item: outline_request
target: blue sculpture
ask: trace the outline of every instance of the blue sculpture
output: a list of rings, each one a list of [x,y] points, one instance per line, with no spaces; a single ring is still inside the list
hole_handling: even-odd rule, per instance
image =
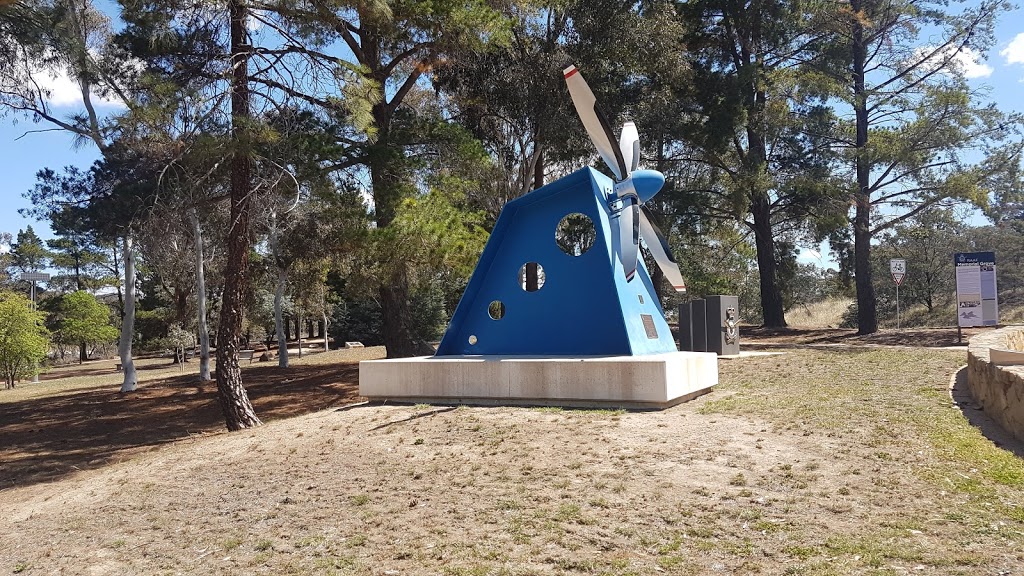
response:
[[[614,175],[615,180],[587,167],[508,203],[501,213],[435,356],[480,355],[563,357],[637,355],[676,352],[676,348],[647,269],[638,254],[641,235],[656,261],[677,291],[686,288],[663,235],[651,222],[642,204],[661,189],[665,177],[654,170],[639,170],[639,139],[634,123],[626,122],[619,143],[614,143],[609,125],[597,109],[592,92],[573,66],[564,72],[576,109],[595,145]]]

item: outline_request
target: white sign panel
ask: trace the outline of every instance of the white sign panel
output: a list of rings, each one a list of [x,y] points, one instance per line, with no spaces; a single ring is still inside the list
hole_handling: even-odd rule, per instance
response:
[[[890,271],[897,286],[901,285],[906,273],[906,263],[905,259],[890,259]]]
[[[964,327],[998,325],[998,303],[994,252],[978,252],[976,253],[955,253],[954,260],[956,273],[958,326]]]
[[[32,272],[25,272],[20,275],[20,279],[24,281],[48,281],[50,278],[50,274],[46,273]]]

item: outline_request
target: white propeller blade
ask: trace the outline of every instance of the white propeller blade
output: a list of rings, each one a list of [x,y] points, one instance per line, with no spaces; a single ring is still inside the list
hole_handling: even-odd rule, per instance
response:
[[[640,210],[639,217],[640,231],[648,248],[662,272],[677,292],[686,292],[686,287],[678,266],[671,254],[670,249],[664,236],[660,231],[649,219],[646,214],[646,210]]]
[[[611,170],[616,180],[622,180],[628,175],[626,163],[623,159],[621,151],[615,141],[609,124],[596,106],[596,99],[592,91],[575,66],[570,66],[563,71],[565,80],[577,112],[587,132],[602,158]]]
[[[627,171],[627,176],[637,169],[639,164],[640,156],[639,134],[635,124],[631,121],[627,121],[623,126],[619,141],[619,146]]]
[[[620,257],[627,282],[632,281],[636,270],[639,249],[640,219],[642,212],[640,211],[637,197],[633,195],[622,199],[624,204],[618,215]]]

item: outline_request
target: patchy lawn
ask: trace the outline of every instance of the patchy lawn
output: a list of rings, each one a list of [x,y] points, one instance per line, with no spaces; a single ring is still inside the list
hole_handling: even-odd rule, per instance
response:
[[[712,394],[662,412],[415,406],[342,406],[355,398],[356,367],[323,354],[319,365],[252,369],[244,377],[266,426],[236,433],[222,432],[212,388],[179,376],[147,383],[138,395],[122,397],[109,388],[64,389],[60,395],[0,403],[0,510],[0,532],[12,536],[0,552],[0,572],[90,574],[894,574],[1018,574],[1024,569],[1024,461],[986,439],[949,398],[950,377],[965,362],[964,351],[913,349],[793,349],[782,354],[720,361],[721,383]]]

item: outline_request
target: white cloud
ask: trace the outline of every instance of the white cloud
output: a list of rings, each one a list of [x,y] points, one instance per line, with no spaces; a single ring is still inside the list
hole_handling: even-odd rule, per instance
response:
[[[1024,63],[1024,33],[1018,33],[1010,42],[999,54],[1006,59],[1006,64],[1020,64]]]
[[[38,71],[32,75],[41,88],[49,93],[46,102],[55,107],[76,107],[84,105],[81,88],[65,71],[58,71],[51,68]],[[118,99],[110,97],[102,97],[94,92],[91,99],[94,105],[99,108],[123,108],[125,104]]]
[[[936,67],[947,65],[968,79],[983,78],[990,76],[993,72],[993,68],[985,63],[981,54],[970,48],[963,48],[957,51],[950,47],[933,55],[929,61]],[[916,49],[915,54],[915,60],[923,57],[928,53],[935,49],[935,47],[926,46]]]
[[[993,68],[986,64],[979,53],[970,48],[966,48],[958,52],[954,57],[954,63],[963,73],[965,77],[969,79],[989,77],[993,72]]]

